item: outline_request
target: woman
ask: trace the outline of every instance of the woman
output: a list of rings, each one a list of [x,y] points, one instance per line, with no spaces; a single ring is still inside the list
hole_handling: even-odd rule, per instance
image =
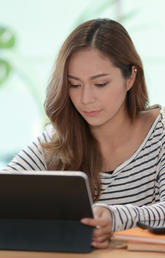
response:
[[[164,149],[165,123],[165,111],[159,106],[148,108],[148,99],[142,63],[126,30],[117,22],[107,19],[97,19],[88,21],[76,28],[65,41],[59,53],[53,75],[47,90],[47,95],[45,103],[45,108],[52,125],[47,127],[43,135],[36,140],[29,146],[17,155],[4,170],[80,170],[86,172],[89,178],[93,198],[95,202],[94,209],[95,219],[83,218],[82,223],[96,227],[93,237],[92,245],[97,248],[104,248],[108,246],[111,233],[117,231],[134,227],[138,221],[148,220],[158,224],[161,219],[165,220],[165,153]]]

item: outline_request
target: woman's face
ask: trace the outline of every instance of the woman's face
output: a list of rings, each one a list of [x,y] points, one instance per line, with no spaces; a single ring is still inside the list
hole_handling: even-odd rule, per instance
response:
[[[99,127],[112,122],[115,117],[125,109],[125,104],[126,94],[128,90],[132,86],[131,81],[127,80],[123,77],[120,69],[114,66],[110,60],[106,57],[101,54],[97,49],[91,48],[89,49],[81,50],[73,54],[70,60],[68,70],[69,94],[71,100],[76,109],[91,127]]]

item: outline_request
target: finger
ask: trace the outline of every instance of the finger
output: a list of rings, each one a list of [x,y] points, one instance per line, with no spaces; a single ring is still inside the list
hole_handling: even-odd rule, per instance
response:
[[[104,226],[100,227],[102,226],[98,226],[94,229],[93,234],[97,236],[101,235],[102,234],[111,233],[112,231],[112,227],[111,223],[108,223],[107,225],[103,227]]]
[[[109,225],[105,227],[102,227],[94,229],[93,234],[94,237],[98,237],[102,235],[105,235],[106,234],[111,236],[112,232],[112,230],[111,225]]]
[[[102,235],[98,237],[93,237],[92,241],[95,242],[103,242],[108,240],[109,242],[110,240],[110,234],[105,234],[103,235]]]
[[[103,242],[99,242],[93,241],[92,244],[93,247],[102,249],[110,247],[109,246],[109,240],[107,240]]]
[[[107,223],[109,223],[111,222],[101,218],[90,219],[92,218],[84,218],[82,219],[81,220],[82,223],[90,226],[97,227],[98,226],[103,227],[107,225]]]

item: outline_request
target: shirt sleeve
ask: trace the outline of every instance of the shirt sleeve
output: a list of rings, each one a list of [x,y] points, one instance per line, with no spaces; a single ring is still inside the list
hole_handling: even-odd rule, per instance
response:
[[[42,143],[51,141],[52,135],[52,128],[49,124],[49,126],[47,126],[43,133],[38,137],[28,146],[18,153],[12,160],[3,170],[4,171],[11,171],[16,170],[14,171],[31,170],[46,170],[47,168],[45,160],[44,155],[41,144]]]

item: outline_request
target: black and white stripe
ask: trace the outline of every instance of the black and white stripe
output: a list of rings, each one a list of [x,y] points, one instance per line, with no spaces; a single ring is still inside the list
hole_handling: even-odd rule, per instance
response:
[[[143,142],[135,153],[126,161],[113,171],[113,173],[101,173],[102,191],[99,202],[95,205],[104,205],[108,206],[113,218],[113,231],[117,231],[132,227],[136,225],[137,221],[148,220],[158,224],[161,219],[165,221],[165,111],[163,108],[155,121]],[[41,142],[48,142],[52,139],[53,130],[51,126],[48,126],[42,135],[35,140],[32,144],[19,153],[8,165],[4,170],[8,171],[11,170],[45,170],[47,169],[41,145]]]
[[[4,170],[18,170],[16,171],[25,170],[46,170],[47,168],[44,157],[43,151],[41,145],[41,143],[48,142],[51,140],[52,134],[52,127],[50,126],[48,126],[45,130],[40,137],[38,137],[33,142],[14,157],[14,158],[8,165]]]
[[[113,216],[113,231],[118,231],[135,226],[138,221],[148,220],[157,223],[161,220],[165,220],[165,127],[165,111],[161,110],[159,117],[155,121],[142,144],[129,160],[126,161],[113,172],[113,174],[103,173],[101,174],[102,186],[102,193],[99,202],[96,204],[104,203],[108,206]]]

